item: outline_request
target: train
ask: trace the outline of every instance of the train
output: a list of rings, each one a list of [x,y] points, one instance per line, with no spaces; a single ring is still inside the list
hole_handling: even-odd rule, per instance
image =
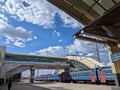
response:
[[[54,81],[69,82],[73,82],[77,83],[78,82],[89,83],[104,84],[108,84],[115,85],[115,78],[112,72],[112,71],[111,67],[101,67],[97,68],[91,69],[90,70],[74,71],[64,72],[60,74],[56,74],[40,75],[40,76],[35,78],[36,81]]]

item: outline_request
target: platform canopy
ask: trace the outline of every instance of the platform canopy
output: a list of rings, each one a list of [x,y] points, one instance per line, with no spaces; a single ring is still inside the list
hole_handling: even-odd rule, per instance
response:
[[[117,44],[115,43],[119,44],[120,42],[120,0],[48,0],[48,1],[64,11],[71,16],[77,20],[84,25],[86,27],[80,30],[76,33],[73,36],[77,39],[85,40],[97,43],[108,44]]]
[[[70,66],[79,70],[87,70],[99,67],[104,67],[105,65],[99,62],[92,58],[88,57],[81,56],[77,56],[71,55],[72,56],[67,56],[67,57],[70,61]]]

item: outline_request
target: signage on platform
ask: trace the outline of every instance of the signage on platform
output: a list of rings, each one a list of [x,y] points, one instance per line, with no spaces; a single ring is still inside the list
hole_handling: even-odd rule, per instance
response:
[[[120,52],[116,52],[118,53],[111,54],[111,58],[112,62],[119,61],[120,61]]]

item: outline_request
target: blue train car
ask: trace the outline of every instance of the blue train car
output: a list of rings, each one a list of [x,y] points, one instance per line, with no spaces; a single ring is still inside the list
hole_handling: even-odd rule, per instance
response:
[[[98,72],[98,77],[100,78],[98,78],[100,81],[102,83],[115,84],[115,79],[111,69],[111,67],[103,67],[99,69]]]
[[[101,68],[97,68],[90,70],[79,71],[71,72],[65,72],[61,75],[61,79],[63,79],[60,81],[67,82],[72,82],[70,81],[77,82],[81,81],[85,82],[96,83],[96,84],[101,83],[110,83],[108,84],[112,83],[110,84],[115,84],[115,79],[111,69],[111,67],[103,67]]]
[[[98,67],[100,68],[95,68],[91,70],[76,71],[70,72],[64,72],[61,74],[55,74],[41,75],[41,76],[37,78],[37,80],[46,81],[55,81],[70,82],[83,82],[87,83],[85,82],[93,83],[97,83],[101,84],[99,83],[111,84],[115,85],[115,79],[111,69],[111,67]]]
[[[35,78],[36,81],[47,81],[48,79],[48,75],[40,75],[40,76]]]
[[[48,77],[48,81],[60,81],[60,77],[59,74],[49,74]]]
[[[91,74],[92,70],[87,70],[83,71],[79,71],[69,72],[64,72],[62,76],[64,76],[62,78],[63,80],[61,81],[68,82],[72,82],[70,81],[77,82],[82,81],[87,82],[91,82]],[[95,76],[94,79],[96,80]]]
[[[84,71],[72,72],[69,73],[72,79],[72,81],[76,82],[80,81],[89,82],[91,81],[91,70],[86,70],[88,71]]]

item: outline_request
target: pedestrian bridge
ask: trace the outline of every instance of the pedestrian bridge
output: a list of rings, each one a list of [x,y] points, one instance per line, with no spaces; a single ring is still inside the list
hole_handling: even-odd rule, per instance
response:
[[[57,57],[43,56],[27,54],[20,54],[10,53],[6,52],[6,51],[5,47],[0,47],[0,78],[4,78],[12,76],[21,72],[29,69],[33,74],[34,76],[34,70],[37,69],[57,69],[55,70],[59,69],[70,70],[71,68],[77,70],[75,69],[80,70],[86,70],[102,66],[104,66],[103,64],[89,57],[76,56],[72,55],[74,56],[61,57]]]
[[[33,55],[25,54],[27,55],[23,54],[17,54],[9,53],[5,53],[5,60],[4,58],[5,62],[5,67],[6,65],[5,69],[7,73],[6,74],[7,78],[8,77],[12,75],[14,75],[23,71],[26,70],[33,68],[34,69],[69,69],[68,59],[66,58],[57,57],[43,56]]]
[[[104,65],[95,60],[91,59],[93,58],[78,56],[68,56],[63,58],[61,57],[54,57],[46,56],[30,55],[20,54],[6,53],[5,56],[5,64],[6,68],[5,66],[6,76],[8,77],[16,74],[21,72],[32,68],[37,69],[64,69],[69,70],[67,69],[73,68],[79,70],[86,70],[94,68],[101,66],[105,66]]]

